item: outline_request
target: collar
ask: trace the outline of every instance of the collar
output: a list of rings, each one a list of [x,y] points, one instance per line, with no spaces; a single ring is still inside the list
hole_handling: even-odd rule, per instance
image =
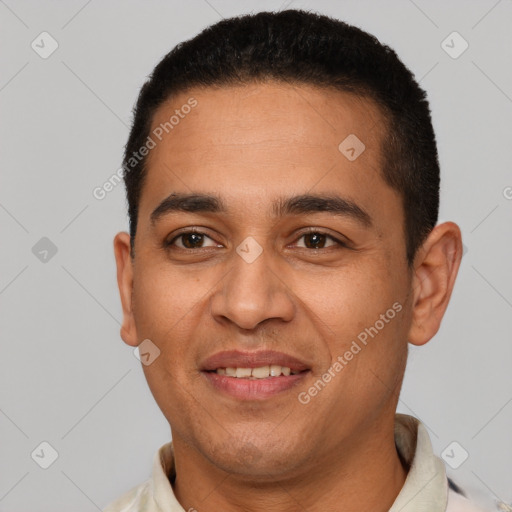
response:
[[[400,455],[406,462],[409,468],[405,483],[391,508],[389,512],[445,512],[448,498],[448,485],[445,467],[441,459],[434,454],[427,430],[419,420],[411,416],[397,413],[395,417],[395,444]]]

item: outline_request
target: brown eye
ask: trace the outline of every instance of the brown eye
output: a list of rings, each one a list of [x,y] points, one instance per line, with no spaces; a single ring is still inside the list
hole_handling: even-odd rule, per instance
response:
[[[205,247],[203,244],[206,240],[210,240],[214,243],[210,247],[218,245],[209,237],[205,234],[200,232],[194,231],[190,231],[186,232],[183,232],[178,235],[168,242],[164,243],[167,248],[171,247],[175,247],[181,249],[197,249]],[[174,243],[181,240],[181,243]]]
[[[190,233],[186,234],[183,234],[178,237],[178,241],[181,239],[184,247],[189,249],[193,249],[201,246],[204,240],[204,235],[197,233]]]
[[[312,233],[304,235],[304,238],[306,247],[311,248],[323,248],[325,244],[327,237],[326,235],[319,233]]]
[[[334,246],[338,246],[347,247],[344,243],[325,233],[320,231],[311,231],[301,235],[299,240],[303,238],[305,241],[305,245],[300,247],[304,247],[310,249],[322,249]],[[332,240],[334,243],[326,247],[326,242],[328,239]]]

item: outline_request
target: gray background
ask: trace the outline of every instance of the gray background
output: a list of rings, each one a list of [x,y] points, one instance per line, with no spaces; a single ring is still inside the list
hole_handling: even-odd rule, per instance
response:
[[[1,163],[0,216],[2,239],[0,283],[1,331],[0,384],[0,511],[96,511],[149,476],[154,452],[171,437],[168,425],[150,394],[139,362],[119,337],[121,310],[116,281],[112,241],[116,232],[128,229],[123,186],[119,185],[102,200],[95,199],[92,192],[118,170],[138,90],[153,67],[174,45],[224,17],[254,11],[301,7],[313,9],[360,26],[394,48],[427,90],[431,104],[442,169],[441,219],[459,223],[466,248],[453,296],[439,333],[427,346],[412,349],[398,411],[418,416],[427,425],[437,454],[456,440],[452,458],[460,460],[465,449],[470,456],[457,470],[448,468],[448,474],[477,494],[512,502],[512,394],[511,373],[512,351],[512,201],[511,146],[512,134],[512,0],[450,1],[402,0],[392,1],[199,1],[28,1],[0,0],[0,48]],[[45,440],[60,455],[48,469],[42,469],[30,455]],[[53,54],[44,60],[30,46],[46,30],[60,45]],[[441,43],[456,30],[470,45],[457,59],[447,54]],[[460,38],[447,41],[454,51],[462,49]],[[49,238],[58,251],[43,253],[48,244]]]

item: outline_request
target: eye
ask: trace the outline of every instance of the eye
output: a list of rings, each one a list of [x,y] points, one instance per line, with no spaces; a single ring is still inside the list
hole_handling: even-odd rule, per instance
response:
[[[202,245],[205,240],[209,240],[213,242],[213,244],[209,246],[212,247],[218,246],[219,245],[215,242],[208,236],[204,233],[194,230],[183,232],[176,236],[168,242],[165,242],[165,247],[171,247],[173,246],[183,250],[192,249],[196,249],[206,247]],[[179,244],[175,244],[176,241],[181,241],[181,245]]]
[[[312,229],[307,232],[302,234],[297,240],[304,239],[306,243],[302,246],[298,245],[298,247],[310,249],[324,249],[335,246],[342,247],[348,247],[346,244],[325,232],[318,230]],[[334,243],[329,246],[325,246],[327,239],[329,239],[334,242]]]
[[[175,248],[185,250],[191,250],[209,247],[223,247],[206,234],[194,229],[192,230],[184,231],[174,237],[170,240],[163,243],[166,248]],[[331,247],[341,247],[348,248],[348,245],[329,234],[317,229],[311,228],[306,232],[301,234],[297,240],[305,239],[305,244],[295,246],[301,248],[318,250],[321,249],[328,249]],[[209,246],[203,245],[208,239],[212,242]],[[331,245],[325,245],[328,240],[332,241]]]

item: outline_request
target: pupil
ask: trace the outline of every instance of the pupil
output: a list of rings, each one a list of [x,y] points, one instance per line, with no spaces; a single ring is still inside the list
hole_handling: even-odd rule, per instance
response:
[[[194,248],[195,246],[193,241],[190,245],[188,242],[192,237],[194,239],[196,243],[202,241],[202,235],[196,233],[192,233],[184,236],[183,241],[184,246],[188,248]]]

